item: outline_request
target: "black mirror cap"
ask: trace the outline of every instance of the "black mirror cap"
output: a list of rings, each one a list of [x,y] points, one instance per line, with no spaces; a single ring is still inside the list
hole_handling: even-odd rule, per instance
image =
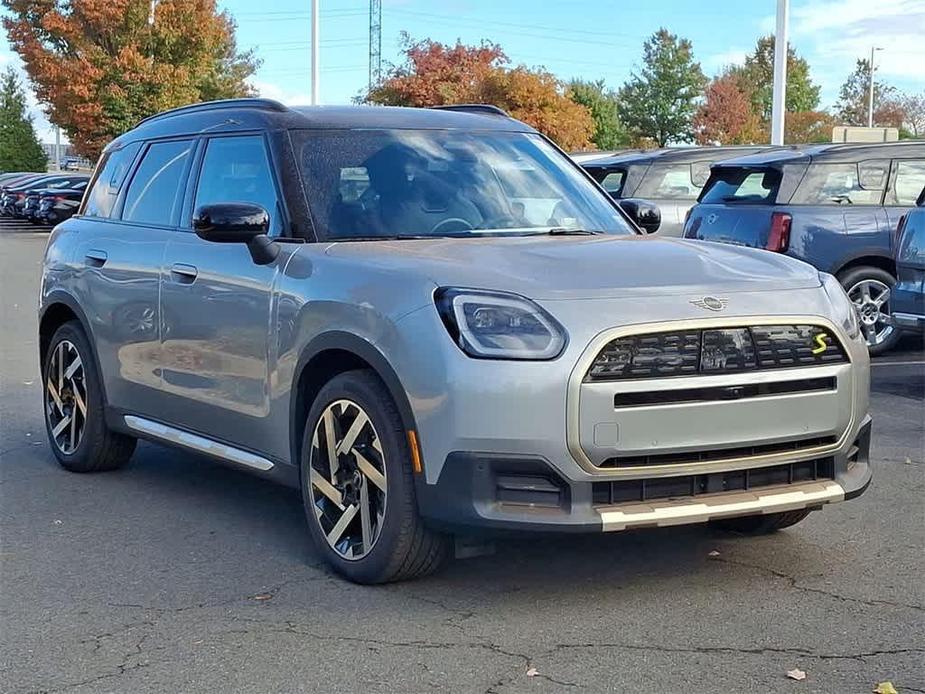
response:
[[[661,215],[659,207],[651,202],[646,200],[635,198],[629,198],[618,201],[621,207],[641,229],[650,234],[655,232],[659,229],[661,222]]]
[[[201,206],[196,211],[193,218],[193,227],[197,236],[207,241],[221,243],[242,243],[246,244],[254,262],[259,265],[271,264],[279,254],[279,246],[266,235],[269,229],[269,215],[264,208],[256,204],[229,202]]]
[[[204,240],[221,243],[248,243],[256,237],[267,233],[269,229],[269,215],[263,207],[249,203],[228,202],[201,206],[195,212],[192,223],[195,233]]]

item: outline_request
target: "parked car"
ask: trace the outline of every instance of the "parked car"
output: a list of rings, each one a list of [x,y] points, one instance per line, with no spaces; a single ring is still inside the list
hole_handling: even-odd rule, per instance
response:
[[[46,189],[40,192],[38,203],[35,213],[35,219],[42,224],[53,225],[70,218],[75,214],[82,200],[88,181],[84,181],[69,188],[59,189]]]
[[[606,157],[609,157],[624,153],[632,150],[624,148],[625,149],[605,150],[586,150],[570,152],[569,155],[576,163],[583,164],[584,162],[596,160]]]
[[[78,214],[54,228],[45,252],[39,323],[45,418],[51,449],[63,467],[80,473],[117,468],[129,460],[138,437],[188,449],[300,488],[310,532],[324,558],[345,577],[370,584],[430,573],[453,551],[452,535],[474,529],[594,532],[709,522],[746,533],[768,532],[795,524],[823,505],[859,496],[870,483],[869,359],[853,307],[835,279],[795,260],[761,251],[646,236],[583,170],[534,129],[486,105],[432,109],[365,107],[290,108],[259,98],[193,105],[150,118],[106,147]]]
[[[617,200],[629,198],[642,198],[655,204],[661,212],[660,234],[664,236],[681,236],[686,215],[695,202],[708,178],[711,164],[724,159],[769,150],[767,146],[729,146],[725,147],[685,147],[654,150],[639,150],[610,157],[581,162],[582,166]]]
[[[925,332],[925,187],[917,199],[917,206],[903,217],[897,230],[896,257],[897,279],[891,298],[892,319],[899,328],[920,333]]]
[[[890,298],[896,275],[892,240],[900,217],[912,208],[925,182],[925,142],[880,144],[840,144],[822,145],[796,150],[778,150],[722,162],[714,166],[708,182],[686,224],[685,237],[768,249],[807,261],[819,269],[836,275],[857,307],[871,354],[881,354],[893,347],[901,334],[890,320]]]
[[[71,174],[55,174],[19,181],[9,187],[5,187],[0,202],[0,215],[22,219],[26,218],[26,201],[29,196],[37,194],[38,189],[66,188],[88,180],[88,174]]]

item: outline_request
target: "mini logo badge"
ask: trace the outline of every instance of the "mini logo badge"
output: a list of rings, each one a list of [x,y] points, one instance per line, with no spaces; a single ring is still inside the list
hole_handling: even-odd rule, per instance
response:
[[[717,221],[718,217],[718,215],[714,213],[712,213],[708,215],[706,219],[708,224],[713,224]]]
[[[725,308],[728,302],[728,299],[709,296],[704,296],[704,297],[691,300],[688,302],[700,308],[716,312],[721,311]]]

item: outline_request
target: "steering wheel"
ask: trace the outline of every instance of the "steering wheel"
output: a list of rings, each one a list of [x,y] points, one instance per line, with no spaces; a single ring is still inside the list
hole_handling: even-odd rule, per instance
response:
[[[456,217],[451,217],[440,221],[431,229],[430,233],[436,235],[444,231],[469,231],[474,230],[474,226],[471,223],[464,219]],[[456,224],[458,228],[447,230],[444,227],[455,224]]]

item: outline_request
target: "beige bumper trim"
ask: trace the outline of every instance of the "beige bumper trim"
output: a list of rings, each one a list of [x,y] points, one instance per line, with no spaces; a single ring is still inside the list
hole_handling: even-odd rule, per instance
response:
[[[604,531],[618,531],[636,527],[658,527],[696,523],[724,517],[774,513],[801,509],[812,506],[844,500],[844,490],[840,485],[830,480],[825,481],[764,488],[760,490],[698,496],[695,501],[688,499],[664,500],[647,503],[622,504],[599,509]]]

